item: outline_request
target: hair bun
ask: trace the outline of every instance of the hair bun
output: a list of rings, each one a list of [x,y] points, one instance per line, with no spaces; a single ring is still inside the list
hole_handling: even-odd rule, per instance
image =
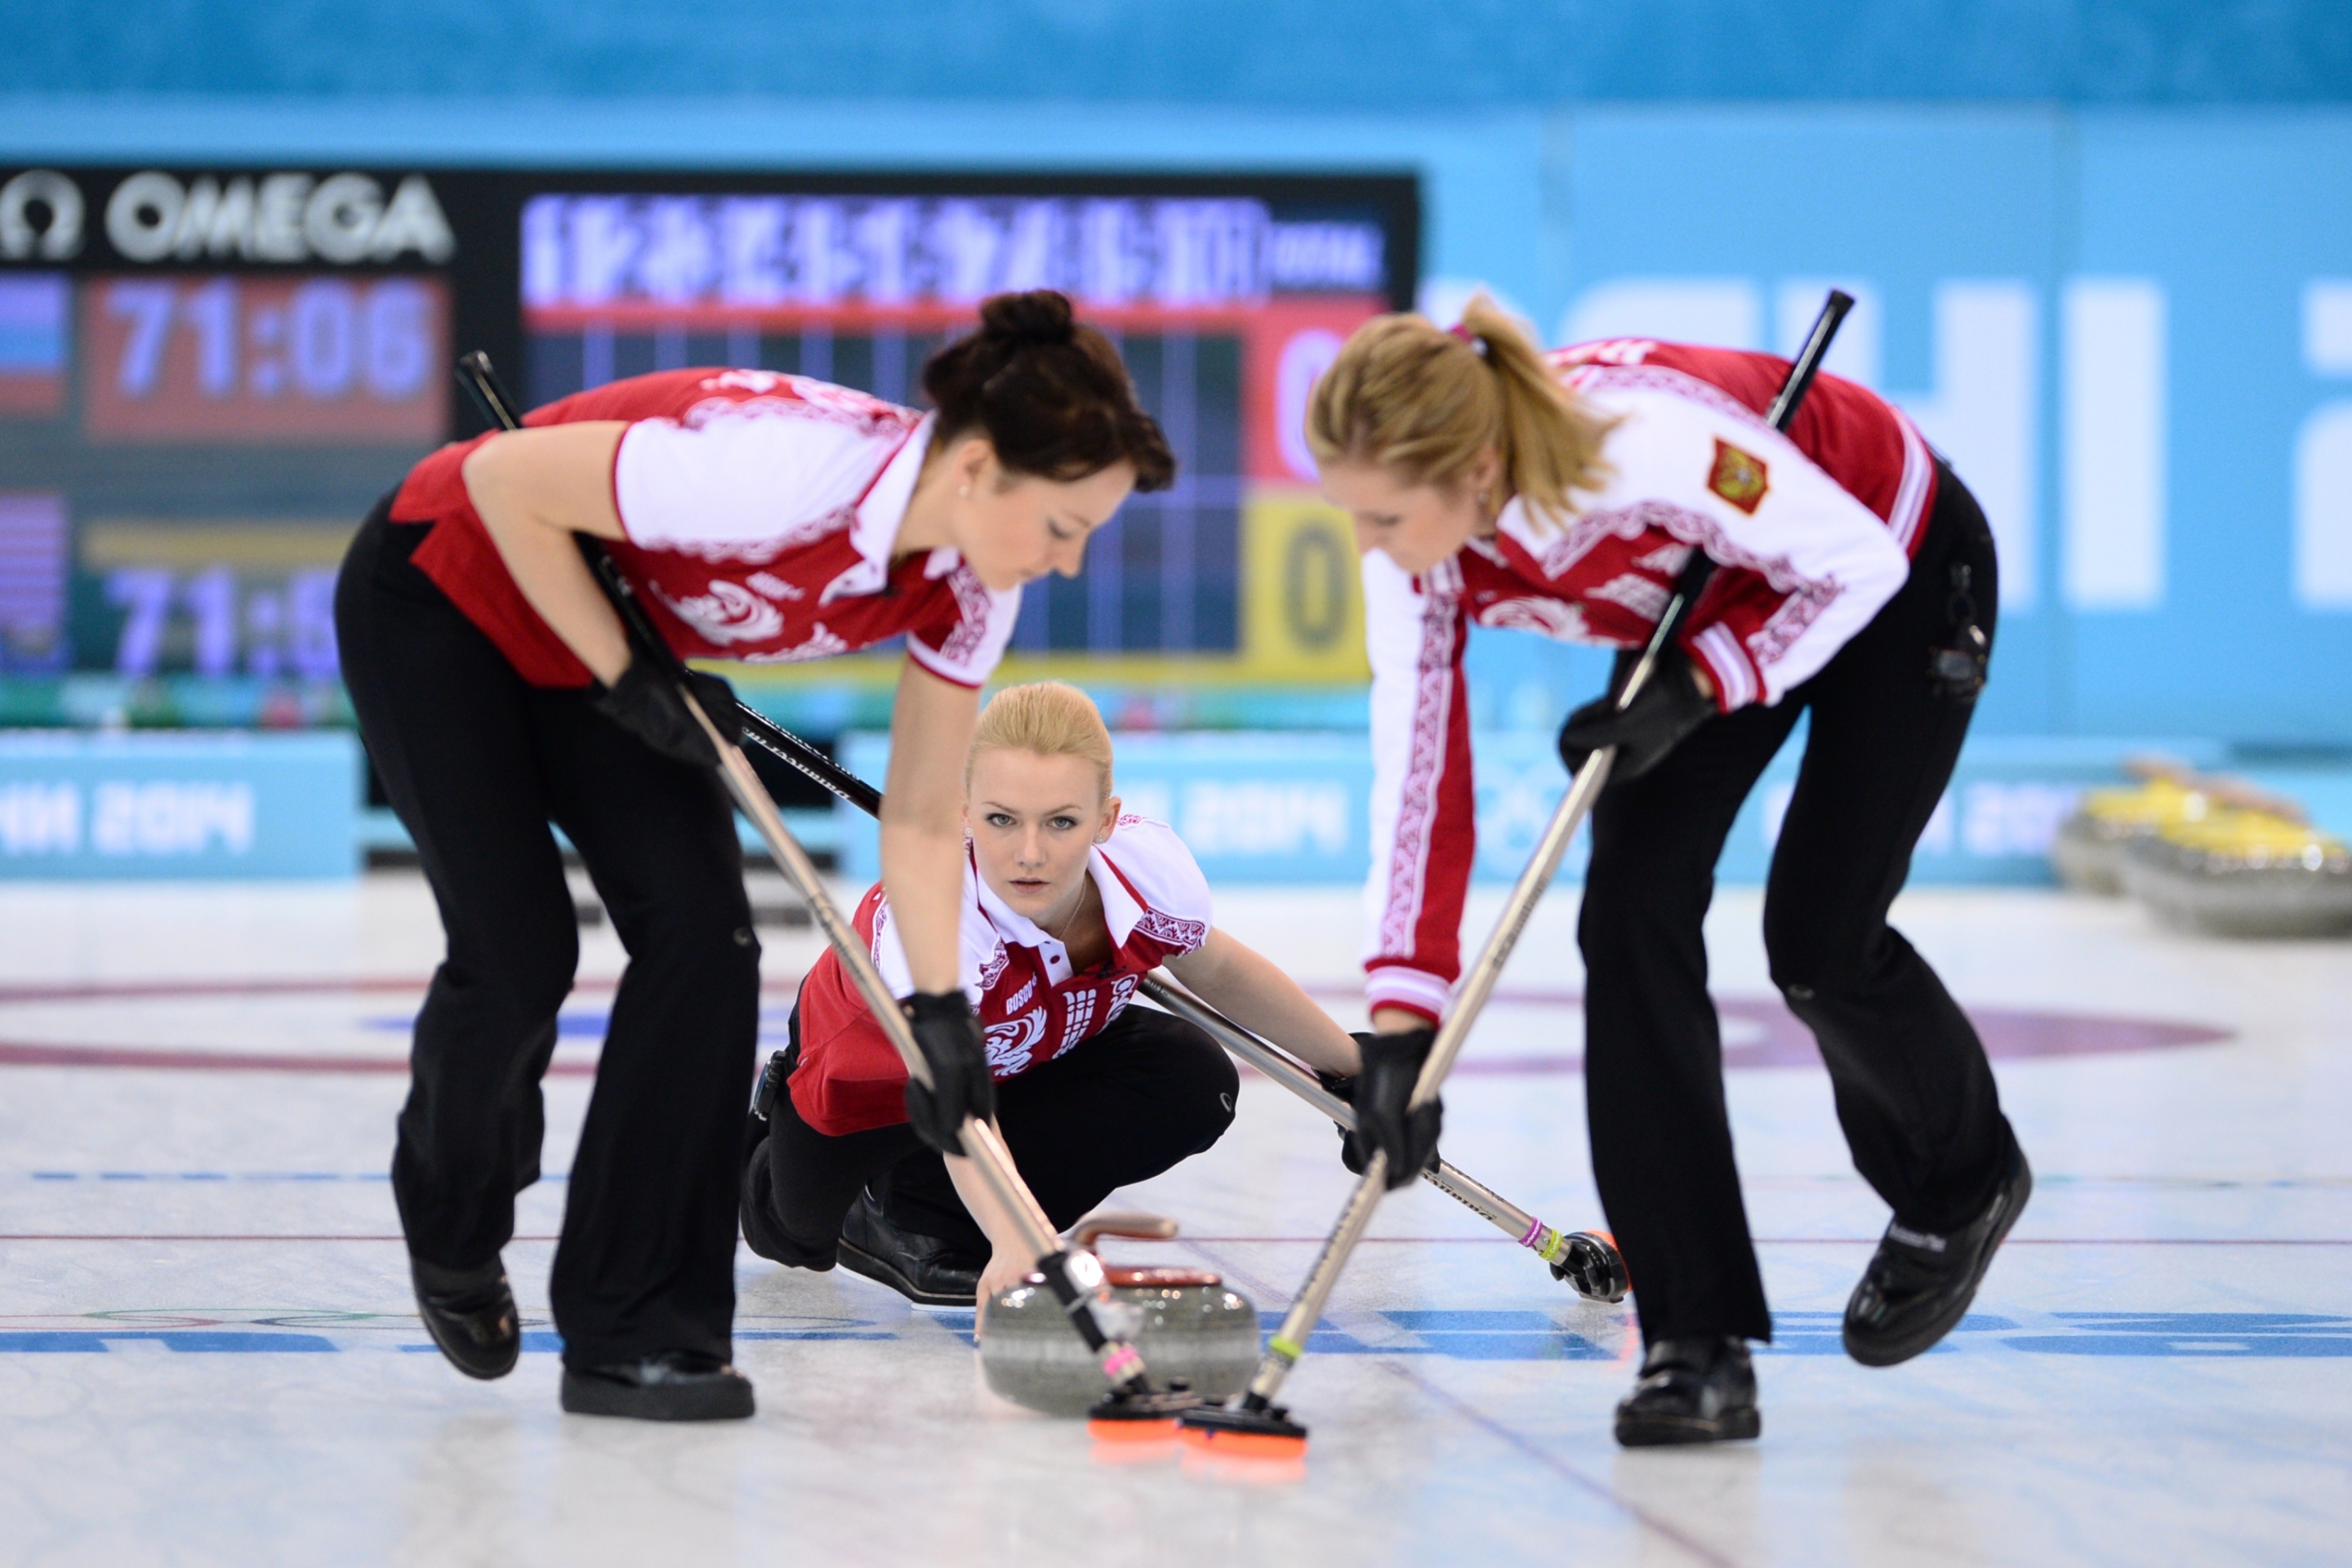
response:
[[[940,417],[939,437],[957,440],[968,434],[985,435],[1005,472],[1070,483],[1123,461],[1132,465],[1138,491],[1164,490],[1173,480],[1175,459],[1156,423],[1142,408],[1116,347],[1097,328],[1076,322],[1070,300],[1056,290],[1038,289],[994,296],[981,304],[979,329],[945,344],[927,359],[919,384]]]
[[[1016,346],[1031,344],[1061,345],[1074,342],[1076,328],[1074,310],[1069,298],[1056,289],[1037,289],[995,296],[983,302],[980,312],[985,336]]]

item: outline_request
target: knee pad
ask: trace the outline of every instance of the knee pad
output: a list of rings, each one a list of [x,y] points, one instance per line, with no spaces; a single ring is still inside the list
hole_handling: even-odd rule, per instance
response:
[[[747,908],[699,908],[682,903],[646,916],[631,934],[643,945],[630,947],[632,962],[657,958],[688,967],[714,985],[745,984],[757,992],[761,948]]]
[[[1778,917],[1768,908],[1764,932],[1769,973],[1776,988],[1793,1004],[1856,993],[1885,958],[1885,937],[1894,934],[1882,926],[1880,941],[1859,940],[1817,921]]]
[[[1196,1126],[1200,1136],[1185,1157],[1200,1153],[1213,1146],[1230,1128],[1237,1112],[1239,1087],[1238,1069],[1220,1047],[1216,1052],[1216,1068],[1203,1072],[1197,1095],[1185,1096],[1185,1119]]]

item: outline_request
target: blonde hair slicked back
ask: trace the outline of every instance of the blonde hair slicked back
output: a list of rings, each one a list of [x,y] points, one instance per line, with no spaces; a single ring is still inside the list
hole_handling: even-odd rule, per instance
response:
[[[1609,471],[1601,449],[1611,425],[1565,390],[1523,329],[1481,291],[1465,308],[1458,335],[1414,313],[1380,316],[1357,330],[1315,387],[1307,411],[1306,439],[1318,464],[1368,462],[1399,470],[1410,482],[1444,487],[1458,483],[1488,447],[1498,453],[1506,483],[1538,523],[1561,524],[1573,511],[1572,492],[1599,489]]]
[[[1102,800],[1112,795],[1112,747],[1109,733],[1096,704],[1080,689],[1061,681],[1037,681],[1005,687],[990,699],[978,718],[968,755],[963,782],[969,793],[974,760],[985,750],[1018,750],[1043,757],[1076,756],[1095,767]]]

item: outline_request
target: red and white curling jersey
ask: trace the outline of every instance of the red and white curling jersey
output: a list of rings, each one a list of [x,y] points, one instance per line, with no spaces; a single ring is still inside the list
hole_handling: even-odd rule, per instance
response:
[[[1002,902],[981,879],[968,854],[960,959],[961,978],[982,1025],[992,1076],[1003,1080],[1050,1061],[1107,1027],[1127,1006],[1141,977],[1168,959],[1196,952],[1207,939],[1213,920],[1209,888],[1190,851],[1169,826],[1148,818],[1123,815],[1107,842],[1091,847],[1087,868],[1099,893],[1113,953],[1107,965],[1076,973],[1063,942]],[[795,1107],[810,1127],[832,1136],[903,1122],[906,1071],[835,954],[829,949],[811,969],[799,995],[801,1060],[789,1083]],[[916,990],[883,888],[877,882],[861,900],[854,919],[886,981],[902,999]]]
[[[933,432],[934,419],[842,386],[765,371],[688,369],[630,378],[569,396],[527,416],[530,426],[611,419],[629,422],[616,450],[611,486],[625,537],[609,550],[666,639],[682,656],[776,663],[831,657],[906,634],[908,655],[934,674],[967,687],[982,686],[999,660],[1018,616],[1020,591],[991,592],[950,548],[892,562],[897,537]],[[417,464],[394,501],[393,520],[435,524],[412,559],[534,686],[583,687],[591,674],[530,607],[510,577],[465,491],[461,464],[483,437],[445,447]]]
[[[1692,547],[1704,549],[1719,565],[1682,635],[1680,647],[1710,675],[1724,710],[1780,699],[1822,667],[1903,585],[1936,493],[1934,457],[1907,418],[1863,386],[1822,374],[1786,436],[1763,417],[1790,367],[1773,355],[1620,339],[1563,349],[1549,357],[1561,380],[1614,425],[1603,453],[1613,472],[1561,527],[1537,525],[1516,498],[1498,518],[1497,531],[1416,579],[1377,551],[1362,557],[1372,690],[1374,864],[1368,887],[1367,1001],[1442,1019],[1460,968],[1459,923],[1475,852],[1474,797],[1463,651],[1471,623],[1621,647],[1642,647],[1654,628]]]

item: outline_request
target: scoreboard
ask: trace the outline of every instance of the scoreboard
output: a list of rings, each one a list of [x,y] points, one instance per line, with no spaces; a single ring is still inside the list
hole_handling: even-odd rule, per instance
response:
[[[440,363],[448,331],[446,290],[437,280],[393,278],[355,282],[338,278],[261,279],[218,276],[186,279],[112,276],[95,279],[81,302],[79,363],[96,372],[84,384],[84,432],[99,443],[194,440],[261,447],[345,440],[411,443],[438,438],[447,421]]]
[[[305,724],[341,719],[331,611],[333,569],[358,518],[425,450],[478,427],[448,377],[457,351],[487,347],[532,405],[634,373],[698,364],[761,367],[835,381],[912,403],[924,357],[972,321],[978,300],[1006,289],[1059,287],[1115,339],[1181,458],[1176,489],[1135,499],[1091,547],[1087,574],[1029,593],[1007,674],[1063,673],[1099,685],[1328,686],[1363,679],[1352,548],[1339,518],[1319,503],[1298,433],[1307,392],[1349,330],[1412,299],[1419,231],[1410,177],[782,175],[437,169],[0,168],[0,722]],[[781,692],[885,687],[892,661],[872,658],[743,675]]]

